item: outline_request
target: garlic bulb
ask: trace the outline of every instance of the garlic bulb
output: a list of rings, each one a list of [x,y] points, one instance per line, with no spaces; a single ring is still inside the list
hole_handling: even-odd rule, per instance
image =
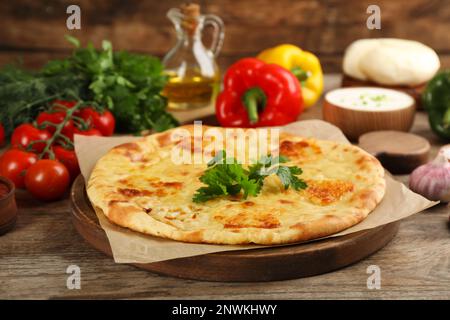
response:
[[[450,146],[442,147],[436,158],[432,161],[415,169],[411,174],[409,184],[411,190],[422,195],[430,200],[439,200],[445,202],[450,202],[450,164],[449,160],[450,156]]]

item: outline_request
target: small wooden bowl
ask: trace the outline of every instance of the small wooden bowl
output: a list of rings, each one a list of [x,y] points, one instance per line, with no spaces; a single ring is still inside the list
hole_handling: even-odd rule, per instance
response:
[[[406,132],[410,130],[413,123],[415,112],[415,103],[413,98],[405,93],[398,91],[389,89],[368,87],[355,87],[351,88],[343,88],[334,90],[327,93],[324,100],[323,111],[323,118],[341,129],[348,139],[355,141],[363,134],[371,131],[388,130],[402,131]],[[374,107],[363,110],[364,106],[346,105],[343,103],[336,102],[336,94],[341,95],[348,93],[355,94],[356,90],[363,92],[366,90],[373,90],[373,92],[383,92],[384,94],[402,97],[402,101],[403,105],[397,108],[383,109],[381,106],[378,110]]]
[[[6,185],[9,190],[7,194],[0,198],[0,235],[2,235],[9,231],[14,227],[17,217],[17,207],[15,199],[15,187],[12,181],[4,177],[0,177],[0,183]]]

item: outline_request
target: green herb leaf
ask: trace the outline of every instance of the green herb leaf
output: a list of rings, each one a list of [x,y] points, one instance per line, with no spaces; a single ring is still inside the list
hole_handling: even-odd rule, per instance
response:
[[[77,48],[81,47],[80,46],[80,43],[78,39],[74,37],[69,35],[65,35],[65,38],[68,42],[72,44]]]
[[[66,35],[66,39],[76,47],[71,56],[65,59],[49,61],[47,65],[38,72],[29,72],[18,66],[7,66],[0,70],[0,121],[5,127],[8,136],[14,127],[22,123],[33,121],[34,117],[42,110],[48,109],[49,103],[56,98],[86,101],[93,101],[100,107],[109,108],[116,118],[117,131],[136,133],[148,129],[163,131],[179,124],[174,117],[166,111],[167,101],[160,93],[168,78],[163,73],[163,67],[159,59],[148,55],[129,53],[124,51],[114,52],[110,41],[103,41],[101,50],[95,49],[92,44],[88,44],[85,48],[81,48],[78,39]]]
[[[307,187],[306,183],[295,175],[303,173],[301,169],[297,167],[280,166],[280,163],[285,163],[289,160],[285,157],[262,156],[255,164],[249,166],[247,170],[233,158],[226,158],[226,151],[221,151],[208,163],[208,167],[200,179],[206,186],[198,189],[193,198],[193,201],[198,203],[207,201],[221,196],[236,195],[242,192],[242,198],[246,200],[248,196],[257,196],[261,191],[265,178],[272,174],[276,174],[279,178],[285,189],[291,187],[297,190],[303,189]]]
[[[276,173],[283,185],[286,190],[290,187],[294,188],[296,190],[305,189],[307,185],[306,184],[303,180],[299,179],[296,175],[298,175],[302,174],[302,170],[298,167],[294,167],[280,166],[277,171]]]

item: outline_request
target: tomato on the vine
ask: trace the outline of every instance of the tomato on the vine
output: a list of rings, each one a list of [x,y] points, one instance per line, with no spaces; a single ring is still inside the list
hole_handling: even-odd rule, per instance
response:
[[[63,163],[69,172],[71,180],[72,181],[79,175],[80,171],[78,160],[74,150],[70,150],[58,145],[52,147],[52,150],[54,154],[56,159]]]
[[[106,110],[102,112],[97,112],[94,108],[90,107],[86,107],[81,109],[80,113],[80,117],[87,122],[92,125],[92,127],[99,130],[103,136],[111,136],[114,132],[115,125],[115,121],[114,117],[110,111]]]
[[[0,125],[0,147],[4,145],[5,141],[5,131],[3,126],[1,122]]]
[[[1,155],[0,160],[0,175],[8,178],[15,184],[16,188],[23,188],[25,185],[24,181],[25,173],[30,166],[37,162],[37,155],[33,153],[20,150],[16,149],[10,149]]]
[[[47,159],[39,160],[28,168],[25,177],[25,185],[28,191],[35,197],[41,200],[50,201],[61,198],[65,193],[70,183],[70,177],[67,168],[59,161]]]
[[[11,143],[12,147],[16,147],[21,148],[27,150],[28,146],[34,141],[43,140],[43,141],[47,140],[51,138],[51,133],[46,130],[41,130],[28,123],[20,125],[16,128],[14,130],[11,137]],[[46,145],[46,142],[36,142],[30,147],[31,151],[38,153],[42,152]]]
[[[45,122],[52,123],[56,125],[61,124],[65,119],[67,113],[60,111],[51,113],[47,112],[41,112],[37,117],[36,121],[39,126],[43,126],[43,128],[53,134],[56,130],[55,126],[51,125],[46,125]],[[61,133],[68,137],[69,139],[73,140],[74,124],[73,120],[69,119],[64,125],[63,130],[62,128]]]
[[[56,111],[60,111],[64,112],[68,110],[66,109],[70,109],[74,107],[77,103],[76,101],[60,100],[54,100],[52,104],[53,109]]]
[[[81,130],[77,128],[74,129],[74,134],[76,134],[88,136],[102,136],[102,134],[98,129],[94,128],[90,128],[86,130]]]
[[[46,111],[39,113],[36,119],[36,121],[39,126],[53,134],[54,133],[56,129],[53,125],[48,125],[43,123],[48,122],[54,124],[59,124],[63,122],[65,118],[65,113],[63,112],[55,112],[53,113],[45,112]]]

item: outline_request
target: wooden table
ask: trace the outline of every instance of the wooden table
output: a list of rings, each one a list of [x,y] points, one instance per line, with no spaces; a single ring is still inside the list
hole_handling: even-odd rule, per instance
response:
[[[396,299],[430,299],[437,298],[450,299],[450,249],[449,210],[446,205],[440,205],[404,220],[398,234],[390,244],[367,259],[341,270],[318,276],[296,280],[262,283],[221,283],[192,281],[160,276],[126,265],[115,264],[112,260],[89,246],[76,232],[71,222],[68,200],[51,203],[42,203],[32,199],[26,192],[20,191],[17,195],[19,209],[19,220],[15,229],[0,238],[0,298],[84,298],[203,299],[367,299],[375,298]],[[442,143],[429,130],[426,115],[420,111],[416,116],[413,132],[426,136],[432,145],[432,157]],[[81,290],[70,290],[66,288],[67,267],[74,264],[81,268]],[[371,265],[378,265],[381,270],[381,290],[368,290],[366,269]],[[331,75],[326,77],[326,89],[338,86],[339,76]],[[302,119],[320,118],[320,106],[303,114]],[[407,182],[408,176],[398,176],[399,181]]]

